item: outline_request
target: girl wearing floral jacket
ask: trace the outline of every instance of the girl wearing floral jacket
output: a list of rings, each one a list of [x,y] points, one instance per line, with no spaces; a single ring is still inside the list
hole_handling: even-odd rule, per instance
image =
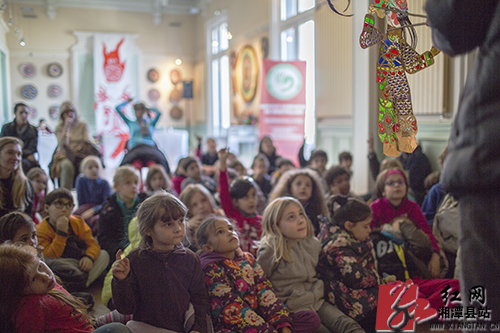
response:
[[[328,226],[328,230],[322,230],[321,236],[323,247],[317,268],[318,273],[325,285],[325,298],[331,303],[337,305],[339,309],[354,319],[368,332],[374,332],[375,326],[379,279],[375,263],[376,261],[373,250],[373,245],[369,237],[372,214],[369,206],[357,199],[338,196],[334,196],[329,201],[328,205],[333,223]],[[333,213],[333,208],[336,203],[340,205]]]
[[[311,323],[307,314],[295,315],[290,313],[273,291],[271,282],[265,277],[262,269],[250,253],[242,252],[239,248],[239,240],[236,232],[229,220],[219,216],[213,216],[205,220],[197,230],[197,242],[202,251],[200,258],[201,264],[210,298],[210,310],[215,332],[269,333],[273,332],[286,333],[298,331],[306,332],[308,328],[320,326],[318,322]]]

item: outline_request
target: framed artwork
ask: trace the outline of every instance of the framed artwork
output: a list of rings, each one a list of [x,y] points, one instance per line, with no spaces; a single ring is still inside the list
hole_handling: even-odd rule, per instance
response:
[[[240,52],[237,59],[235,70],[236,89],[242,96],[245,102],[249,103],[252,102],[256,94],[258,84],[259,72],[259,64],[256,53],[253,47],[247,44]]]

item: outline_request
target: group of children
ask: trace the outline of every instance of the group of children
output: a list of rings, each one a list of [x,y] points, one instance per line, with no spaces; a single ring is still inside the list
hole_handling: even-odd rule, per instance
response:
[[[286,171],[288,164],[277,165],[272,184],[264,154],[257,155],[252,167],[256,179],[236,173],[228,167],[235,162],[226,148],[217,153],[216,180],[202,174],[198,160],[190,157],[181,160],[172,181],[160,164],[151,166],[145,182],[147,192],[141,192],[141,183],[137,170],[130,166],[119,166],[113,178],[113,194],[107,181],[100,177],[101,165],[99,159],[88,157],[81,164],[82,173],[76,183],[80,216],[72,214],[74,205],[70,191],[58,189],[45,196],[47,178],[45,174],[28,175],[40,200],[35,219],[17,211],[0,218],[0,242],[8,242],[0,247],[0,277],[16,287],[0,286],[0,297],[11,301],[2,305],[0,322],[5,331],[34,332],[64,327],[64,332],[89,332],[106,321],[93,322],[81,303],[64,290],[55,275],[69,291],[85,289],[108,269],[103,291],[103,302],[113,311],[107,321],[122,321],[133,332],[324,332],[374,332],[379,284],[412,278],[425,287],[432,306],[440,307],[438,286],[446,284],[458,289],[458,280],[439,280],[444,266],[438,245],[418,206],[407,198],[408,181],[404,171],[396,168],[386,170],[377,177],[377,200],[369,205],[352,194],[349,187],[350,171],[340,165],[325,171],[326,154],[317,153],[308,161],[323,166],[323,170],[307,168]],[[218,183],[219,209],[210,187]],[[128,329],[115,323],[108,331],[117,332]],[[258,186],[264,180],[269,181],[269,192]],[[267,202],[261,215],[258,207],[260,201]],[[37,289],[36,281],[43,281],[42,287]]]

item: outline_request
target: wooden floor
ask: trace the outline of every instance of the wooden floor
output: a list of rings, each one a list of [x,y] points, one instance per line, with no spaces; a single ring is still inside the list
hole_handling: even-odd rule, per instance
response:
[[[109,312],[110,311],[106,306],[102,304],[101,299],[102,283],[95,283],[86,291],[93,294],[95,301],[94,307],[91,313],[96,318],[100,316]]]

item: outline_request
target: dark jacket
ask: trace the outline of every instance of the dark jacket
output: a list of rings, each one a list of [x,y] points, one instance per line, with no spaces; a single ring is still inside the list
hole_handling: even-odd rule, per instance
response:
[[[399,238],[392,232],[385,227],[391,227],[386,223],[381,231],[375,231],[370,234],[375,250],[378,263],[378,270],[380,277],[385,273],[396,276],[396,279],[400,281],[406,281],[405,270],[403,263],[397,253],[395,246],[400,245],[403,251],[405,262],[410,278],[417,276],[424,279],[431,279],[432,277],[427,267],[433,252],[431,241],[424,232],[417,228],[413,223],[407,221],[402,223],[399,230],[401,230]]]
[[[17,129],[16,121],[15,120],[11,122],[3,125],[0,135],[0,137],[10,136],[18,138],[22,140],[24,144],[23,148],[22,157],[24,158],[37,152],[38,138],[38,132],[36,128],[31,124],[27,124],[28,128],[24,132],[20,134]]]
[[[207,332],[208,296],[205,286],[204,276],[201,269],[199,258],[191,251],[182,247],[169,253],[162,253],[147,249],[135,249],[127,257],[130,261],[130,275],[123,280],[112,279],[113,302],[119,312],[123,314],[134,314],[134,320],[140,321],[161,328],[172,330],[176,332],[184,332],[184,320],[185,314],[189,307],[189,303],[192,303],[195,311],[195,320],[191,331]]]
[[[124,222],[124,217],[117,200],[117,194],[115,193],[108,197],[103,205],[99,215],[98,241],[102,249],[107,251],[111,258],[114,258],[116,252],[120,249],[124,250],[125,246],[121,245],[123,239],[127,234],[127,229]],[[141,203],[149,196],[145,193],[138,193],[139,203]]]
[[[441,182],[446,192],[450,192],[457,197],[471,193],[498,192],[500,185],[500,141],[498,135],[500,124],[500,77],[497,72],[500,61],[500,0],[482,0],[480,5],[477,1],[453,0],[427,0],[425,7],[433,33],[434,44],[445,53],[452,55],[464,54],[479,46],[479,48],[473,69],[469,74],[461,96],[457,114],[452,127],[448,149],[441,175]]]

